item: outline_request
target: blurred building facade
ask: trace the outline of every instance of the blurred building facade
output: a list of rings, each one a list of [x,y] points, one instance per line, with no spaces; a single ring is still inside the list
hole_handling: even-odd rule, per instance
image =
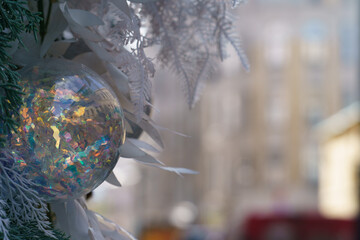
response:
[[[135,229],[173,225],[184,227],[190,223],[204,224],[214,229],[229,229],[235,227],[249,214],[255,212],[278,212],[283,213],[318,210],[318,197],[319,145],[315,129],[317,124],[351,103],[359,100],[358,53],[358,0],[251,0],[237,10],[239,32],[251,64],[251,72],[247,73],[240,69],[240,63],[229,47],[230,58],[221,65],[221,71],[207,86],[200,101],[190,112],[177,85],[167,79],[174,77],[166,73],[158,72],[155,87],[154,105],[161,111],[153,113],[157,124],[192,137],[182,137],[168,131],[163,132],[165,151],[158,156],[160,160],[171,166],[184,167],[200,171],[199,175],[180,177],[157,169],[141,168],[142,177],[131,191],[131,211],[135,212],[131,218]]]
[[[320,143],[320,154],[321,156],[319,164],[319,207],[322,214],[327,217],[336,218],[354,219],[359,214],[360,208],[360,146],[360,105],[358,101],[343,109],[321,123],[318,128]]]
[[[199,176],[182,179],[174,179],[164,174],[164,179],[152,180],[148,183],[150,191],[147,197],[154,199],[148,201],[149,221],[159,218],[159,222],[168,220],[167,214],[177,202],[188,201],[193,202],[198,208],[200,221],[216,226],[223,226],[229,219],[233,220],[252,211],[305,211],[317,210],[318,202],[317,189],[319,152],[316,137],[313,130],[317,123],[338,111],[358,98],[357,53],[357,1],[264,1],[253,0],[239,8],[239,28],[252,68],[251,73],[245,73],[239,69],[239,63],[234,55],[225,62],[218,81],[208,85],[196,109],[189,113],[181,97],[162,109],[162,113],[169,111],[170,119],[158,119],[166,125],[170,122],[176,130],[192,136],[192,138],[175,137],[166,147],[170,150],[159,157],[167,163],[196,169],[200,172]]]

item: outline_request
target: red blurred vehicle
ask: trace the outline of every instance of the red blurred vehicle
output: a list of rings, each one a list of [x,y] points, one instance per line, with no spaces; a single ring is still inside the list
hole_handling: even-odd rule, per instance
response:
[[[355,240],[356,231],[355,230],[356,224],[355,220],[328,219],[317,215],[252,215],[247,218],[242,229],[242,239],[247,240]]]

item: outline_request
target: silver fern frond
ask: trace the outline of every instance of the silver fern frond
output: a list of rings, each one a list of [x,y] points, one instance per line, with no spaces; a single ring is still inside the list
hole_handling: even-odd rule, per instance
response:
[[[161,42],[161,47],[157,58],[163,65],[168,67],[175,72],[184,83],[184,92],[190,108],[193,107],[199,95],[201,86],[205,80],[207,80],[213,71],[214,62],[218,59],[223,60],[226,56],[226,44],[230,43],[239,57],[242,64],[246,70],[249,70],[249,63],[241,47],[241,42],[235,33],[231,17],[227,10],[228,2],[224,0],[185,0],[181,1],[171,0],[159,0],[155,2],[144,4],[143,12],[150,18],[151,30],[147,36],[150,39],[154,39],[153,42]],[[232,4],[234,5],[241,2],[237,1]]]
[[[181,32],[185,29],[184,24],[186,16],[180,11],[182,3],[179,1],[157,1],[159,2],[145,4],[147,11],[151,17],[152,29],[153,38],[160,38],[162,45],[161,49],[158,55],[158,59],[162,62],[162,64],[169,67],[179,75],[185,83],[185,92],[188,96],[188,102],[191,107],[192,104],[191,96],[193,91],[190,77],[188,73],[186,64],[190,62],[187,58],[186,53],[188,51],[187,47],[182,44],[181,40],[175,31]],[[173,21],[173,16],[176,16],[178,21]],[[191,36],[188,34],[184,34],[184,36]]]
[[[229,22],[222,25],[220,25],[219,41],[219,45],[223,44],[223,39],[230,43],[233,48],[238,56],[243,66],[246,70],[246,71],[250,71],[250,65],[247,57],[241,45],[242,45],[241,41],[237,35],[232,29],[230,22]],[[225,47],[220,45],[219,49],[224,49]]]
[[[146,102],[150,99],[151,93],[151,83],[148,77],[148,71],[146,65],[150,65],[149,60],[144,57],[146,56],[139,56],[136,60],[134,65],[131,66],[128,74],[129,78],[130,94],[130,98],[135,106],[135,113],[138,123],[142,118],[142,116]]]

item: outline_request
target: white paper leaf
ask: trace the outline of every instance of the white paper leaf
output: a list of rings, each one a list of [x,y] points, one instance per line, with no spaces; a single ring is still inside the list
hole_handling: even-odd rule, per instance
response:
[[[89,221],[89,226],[90,224],[89,231],[89,236],[95,240],[104,240],[104,237],[101,231],[100,225],[96,216],[93,211],[87,210],[86,209],[86,213],[88,217]]]
[[[126,158],[130,158],[141,157],[146,155],[146,153],[137,147],[129,141],[126,140],[123,145],[120,146],[120,156]]]
[[[164,143],[162,141],[160,134],[156,128],[154,127],[150,121],[147,121],[143,119],[138,123],[137,123],[155,142],[162,148],[164,148]]]
[[[159,130],[164,130],[174,134],[180,136],[188,138],[191,138],[191,136],[175,131],[168,128],[162,127],[158,125],[154,125],[154,127],[155,127]]]
[[[71,30],[85,40],[93,41],[94,42],[98,42],[102,40],[103,38],[99,35],[87,29],[86,28],[79,25],[75,25],[71,24],[70,25]]]
[[[92,13],[84,10],[78,9],[69,9],[69,13],[71,17],[75,22],[84,27],[102,25],[104,25],[104,22],[98,17]]]
[[[94,230],[93,230],[90,226],[88,230],[89,240],[96,240],[97,237],[95,237],[95,233],[96,234]],[[103,238],[102,234],[99,236]]]
[[[163,163],[156,159],[152,156],[143,151],[135,145],[129,141],[127,139],[124,144],[121,146],[120,147],[120,156],[126,158],[132,158],[143,163],[148,164],[162,164],[163,166]]]
[[[66,3],[60,3],[59,6],[63,14],[63,15],[69,24],[70,27],[73,32],[81,36],[84,40],[97,41],[101,41],[103,38],[99,35],[91,31],[85,27],[79,24],[73,17],[70,13],[70,9],[68,7]]]
[[[180,176],[182,176],[182,174],[198,174],[198,172],[190,169],[184,168],[176,168],[172,167],[158,166],[154,166],[160,168],[167,171],[176,173],[177,174]]]
[[[133,103],[126,97],[124,95],[120,95],[119,98],[119,100],[124,109],[131,113],[133,113],[135,111],[135,107]],[[149,120],[151,119],[146,115],[143,115],[143,118]],[[135,115],[133,114],[132,114],[133,116]]]
[[[102,234],[107,238],[105,239],[116,240],[129,240],[129,238],[121,234],[116,230],[102,230]]]
[[[94,230],[91,226],[89,229],[89,234],[90,240],[105,240],[105,239],[100,229],[98,231]],[[111,240],[113,240],[112,238]]]
[[[106,63],[105,66],[109,73],[111,77],[111,79],[108,79],[107,82],[113,89],[116,94],[116,95],[123,94],[128,94],[130,89],[129,88],[129,83],[128,78],[122,71],[112,64],[110,63]],[[114,88],[117,90],[119,91],[115,91]]]
[[[69,47],[72,41],[55,41],[47,51],[47,55],[53,57],[58,57],[63,56]]]
[[[12,41],[9,45],[10,45],[10,47],[5,49],[6,50],[6,54],[9,56],[11,56],[17,51],[19,44],[18,40],[14,40],[16,41]]]
[[[153,146],[143,141],[137,139],[131,138],[127,138],[127,140],[131,142],[133,144],[140,148],[154,152],[159,153],[160,151]]]
[[[51,205],[50,203],[51,209],[55,214],[56,216],[56,227],[57,227],[63,231],[65,233],[69,235],[70,234],[69,223],[68,223],[65,203],[52,203]]]
[[[147,3],[159,1],[157,0],[129,0],[130,2],[139,3]]]
[[[98,216],[100,227],[101,225],[102,232],[106,239],[119,240],[129,240],[127,239],[134,240],[138,240],[127,231],[123,228],[121,227],[117,224],[101,215],[97,213],[93,213]],[[127,237],[123,237],[125,236],[119,233],[121,232],[125,233]]]
[[[52,6],[51,16],[49,22],[48,28],[47,29],[48,33],[45,35],[40,51],[40,56],[43,57],[49,49],[57,37],[65,30],[68,25],[68,24],[61,11],[58,3],[54,3]]]
[[[112,62],[113,62],[113,58],[110,53],[105,50],[105,49],[101,47],[96,43],[91,41],[84,38],[85,39],[83,39],[87,46],[101,59],[105,61]]]
[[[104,66],[103,62],[97,55],[92,52],[87,52],[80,54],[73,59],[72,60],[83,64],[85,65],[100,75],[104,74],[107,70],[106,69]]]
[[[148,154],[147,154],[144,156],[135,157],[134,159],[142,163],[147,164],[159,164],[163,165],[165,164],[160,161],[156,159],[152,156]]]
[[[130,133],[130,134],[134,133],[132,128],[128,120],[125,118],[125,123],[126,133]]]
[[[141,120],[141,121],[137,123],[157,144],[162,148],[164,148],[164,144],[163,143],[160,135],[157,129],[153,126],[151,122],[144,119]],[[133,122],[136,122],[136,119],[134,115],[126,111],[125,112],[125,117],[129,120]],[[145,115],[145,113],[143,117],[147,116]]]
[[[74,200],[69,200],[71,201],[67,201],[67,215],[71,239],[74,240],[88,240],[89,238],[88,232],[89,228],[88,218],[86,213],[84,209],[80,204],[80,203]]]
[[[19,47],[15,53],[13,54],[11,62],[12,62],[18,65],[24,66],[28,64],[30,64],[40,59],[40,47],[39,40],[37,43],[35,40],[33,34],[27,33],[23,33],[22,35],[21,33],[21,37],[25,46],[25,48],[23,47]]]
[[[118,180],[116,176],[112,170],[111,172],[108,177],[107,177],[105,181],[115,186],[120,187],[121,187],[121,183]]]

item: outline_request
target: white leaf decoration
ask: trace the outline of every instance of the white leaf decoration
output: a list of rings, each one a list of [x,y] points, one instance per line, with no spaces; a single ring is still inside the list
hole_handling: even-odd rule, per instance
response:
[[[73,61],[75,61],[81,63],[85,65],[94,71],[98,74],[101,75],[105,73],[106,73],[107,70],[104,65],[102,60],[95,54],[92,52],[88,52],[80,54],[73,59]]]
[[[130,142],[131,141],[126,140],[123,145],[120,146],[120,156],[126,158],[130,158],[141,157],[146,155],[146,153],[140,149]]]
[[[153,146],[152,145],[140,140],[132,138],[127,138],[127,140],[131,142],[133,144],[140,148],[154,152],[159,153],[160,151]]]
[[[80,198],[81,199],[71,200],[64,203],[55,203],[51,204],[51,208],[56,216],[56,226],[60,229],[67,234],[71,236],[71,240],[130,240],[128,239],[137,240],[125,230],[116,224],[100,215],[92,211],[87,209],[86,203],[84,199]]]
[[[91,211],[86,209],[87,210],[85,210],[89,220],[89,225],[90,225],[89,229],[89,233],[90,237],[91,237],[95,240],[103,240],[105,239],[101,231],[101,228],[97,218],[94,212]]]
[[[132,158],[146,164],[162,164],[162,165],[164,164],[150,155],[143,151],[131,142],[127,140],[126,140],[124,144],[120,146],[120,156],[126,158]]]
[[[70,10],[67,5],[65,1],[65,3],[60,3],[59,6],[63,14],[63,15],[69,24],[70,27],[73,32],[81,36],[84,40],[97,41],[101,41],[103,38],[99,35],[98,34],[93,32],[86,28],[87,23],[82,23],[86,25],[84,26],[79,24],[73,17],[70,13]]]
[[[159,1],[157,0],[129,0],[130,2],[139,3],[149,3]]]
[[[8,56],[12,56],[17,50],[19,46],[19,44],[18,40],[14,40],[16,41],[12,41],[9,45],[11,46],[8,48],[6,48],[6,53]]]
[[[152,164],[144,163],[145,165],[157,168],[170,172],[175,173],[180,176],[183,177],[182,175],[184,174],[188,174],[193,175],[200,173],[198,172],[190,169],[184,168],[180,168],[164,166],[156,164]]]
[[[69,226],[69,236],[70,234],[72,240],[88,240],[89,238],[88,231],[89,227],[88,218],[86,213],[82,206],[81,207],[80,203],[74,200],[70,200],[68,201],[67,202],[67,219]]]
[[[144,119],[144,117],[147,115],[143,115],[143,118],[140,122],[136,123],[158,144],[161,148],[164,148],[164,144],[158,131],[151,121],[152,120],[148,120]],[[129,112],[125,111],[124,110],[125,116],[129,121],[136,122],[136,119],[134,115]]]
[[[112,64],[107,62],[105,66],[109,73],[111,77],[112,78],[106,79],[108,84],[110,85],[117,96],[119,99],[120,97],[120,95],[125,95],[129,93],[129,83],[128,78],[122,71]]]
[[[170,167],[160,166],[156,166],[164,170],[171,172],[173,172],[179,175],[180,176],[182,176],[182,174],[189,174],[193,175],[194,174],[198,174],[198,172],[190,169],[184,168],[178,168]]]
[[[54,58],[62,57],[70,46],[73,41],[65,40],[63,41],[59,41],[53,42],[49,49],[47,50],[46,55],[51,57]]]
[[[49,23],[47,30],[49,32],[45,35],[40,51],[40,56],[43,57],[46,53],[57,37],[65,30],[68,25],[68,24],[63,15],[58,3],[53,3]]]
[[[84,27],[95,26],[99,25],[103,25],[104,23],[100,18],[90,12],[79,9],[69,9],[68,11],[71,17],[75,22]]]
[[[84,41],[89,48],[101,59],[104,61],[113,62],[113,58],[111,54],[103,48],[101,47],[95,42],[90,39],[89,40],[84,38]]]
[[[25,47],[20,46],[14,54],[13,54],[11,62],[12,62],[18,65],[24,66],[39,60],[40,58],[40,46],[39,42],[36,42],[34,38],[33,34],[28,33],[24,33],[21,37],[24,43]]]
[[[118,180],[116,176],[112,170],[111,172],[105,181],[115,186],[120,187],[121,187],[121,183]]]
[[[70,234],[69,224],[67,218],[68,218],[67,215],[66,207],[64,202],[60,202],[62,203],[50,203],[51,211],[55,213],[56,217],[56,227],[57,227],[67,234]]]
[[[123,228],[121,227],[117,224],[101,215],[93,212],[93,214],[97,216],[100,227],[103,234],[105,238],[113,240],[129,240],[127,239],[134,240],[138,240],[127,231]],[[125,233],[127,237],[126,237],[120,233],[121,232]]]

